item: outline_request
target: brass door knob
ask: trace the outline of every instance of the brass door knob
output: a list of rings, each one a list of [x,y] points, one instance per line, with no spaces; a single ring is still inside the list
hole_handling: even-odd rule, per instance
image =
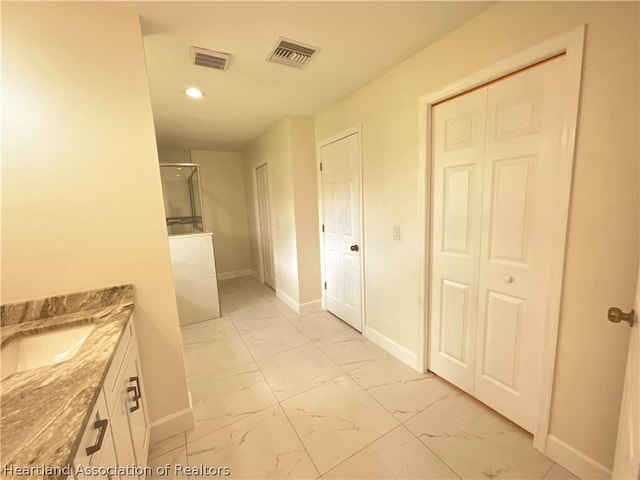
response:
[[[610,307],[608,310],[608,320],[613,323],[628,322],[630,327],[634,325],[635,319],[635,311],[632,309],[629,313],[625,313],[620,309],[616,307]]]
[[[355,252],[359,251],[359,247],[356,243],[354,246],[353,244],[350,248],[351,251],[355,251]]]

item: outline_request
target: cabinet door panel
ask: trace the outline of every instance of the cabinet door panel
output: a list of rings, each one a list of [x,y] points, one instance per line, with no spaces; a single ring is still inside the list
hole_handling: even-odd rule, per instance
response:
[[[127,412],[131,436],[136,459],[139,466],[145,466],[147,461],[148,445],[148,413],[146,409],[146,398],[142,381],[137,349],[134,341],[133,346],[126,370],[126,375],[129,382],[129,388],[135,388],[137,395],[128,397],[128,405]]]
[[[98,466],[106,468],[112,468],[116,466],[118,462],[117,461],[114,442],[113,441],[111,428],[109,428],[108,436],[110,440],[103,445],[103,452]],[[103,477],[109,480],[121,480],[121,477],[119,475],[107,473],[106,477]],[[90,477],[94,479],[97,477]]]
[[[122,466],[136,465],[136,461],[134,451],[128,420],[128,411],[130,404],[130,400],[133,396],[133,392],[127,389],[131,386],[128,373],[128,363],[131,357],[131,349],[129,349],[117,379],[118,391],[118,395],[117,399],[111,408],[110,413],[115,451],[118,464]],[[122,476],[123,479],[136,478],[135,476],[129,477]]]
[[[114,404],[119,395],[120,386],[119,379],[120,371],[126,359],[127,352],[130,347],[132,335],[132,323],[130,322],[124,330],[116,350],[113,355],[112,359],[112,363],[105,378],[104,389],[107,405],[109,409],[113,409]]]
[[[116,464],[114,453],[114,448],[110,418],[109,417],[103,390],[100,390],[98,399],[90,417],[89,423],[81,439],[80,444],[74,462],[75,480],[96,479],[114,480],[121,478],[107,475],[101,476],[93,475],[91,469],[103,466],[112,466]],[[93,453],[87,453],[88,449],[98,445],[101,447]],[[106,420],[107,424],[99,427],[97,422],[104,422]]]

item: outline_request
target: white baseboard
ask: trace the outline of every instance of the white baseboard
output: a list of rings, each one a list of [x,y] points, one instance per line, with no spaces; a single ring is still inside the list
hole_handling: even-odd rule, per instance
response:
[[[286,304],[298,314],[304,315],[316,312],[322,310],[322,300],[320,299],[300,304],[280,289],[276,288],[276,296]]]
[[[609,479],[612,475],[612,470],[601,464],[553,435],[549,435],[547,442],[546,455],[567,470],[582,479]]]
[[[420,367],[418,364],[418,359],[416,354],[377,331],[366,325],[363,331],[363,336],[409,366],[414,369],[420,371]]]
[[[253,275],[255,272],[251,269],[242,270],[220,273],[217,274],[217,280],[225,280]]]
[[[300,306],[297,301],[296,301],[281,290],[277,288],[276,289],[276,296],[280,299],[297,313],[300,313]]]
[[[193,409],[191,403],[191,397],[189,394],[190,407],[184,409],[151,422],[150,429],[150,445],[179,433],[187,431],[192,429],[194,425]]]
[[[299,314],[304,315],[317,312],[322,310],[322,299],[318,299],[313,301],[304,303],[299,305]]]

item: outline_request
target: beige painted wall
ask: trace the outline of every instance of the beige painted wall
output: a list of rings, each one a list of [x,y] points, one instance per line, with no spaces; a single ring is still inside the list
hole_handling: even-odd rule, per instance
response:
[[[259,164],[268,163],[268,173],[272,218],[272,226],[276,288],[296,302],[299,302],[299,288],[296,239],[291,146],[291,118],[284,118],[243,152],[245,165],[245,181],[247,196],[247,204],[250,209],[249,217],[252,267],[256,272],[260,272],[258,238],[255,224],[256,219],[252,169]]]
[[[116,6],[96,3],[14,3],[2,3],[2,274],[2,302],[11,302],[131,282],[136,288],[135,320],[150,414],[152,421],[189,407],[181,341],[164,218],[158,162],[141,35],[138,18]]]
[[[252,267],[256,272],[260,272],[258,235],[256,223],[256,208],[254,190],[254,168],[259,164],[268,163],[274,247],[274,264],[276,276],[276,288],[300,305],[320,300],[320,264],[317,207],[317,189],[315,171],[315,146],[313,120],[308,117],[287,117],[263,135],[244,152],[245,170],[245,181],[249,214],[250,251]]]
[[[218,275],[231,272],[241,272],[251,269],[247,212],[244,179],[243,158],[240,153],[191,150],[191,158],[194,163],[200,164],[203,200],[203,209],[205,224],[205,230],[214,234],[214,241],[216,253],[216,265]]]
[[[605,2],[505,2],[494,6],[443,39],[316,116],[316,139],[323,139],[363,121],[367,325],[416,353],[420,318],[418,311],[417,226],[418,98],[493,63],[586,22],[587,26],[580,111],[555,384],[550,433],[607,467],[612,465],[629,331],[605,320],[608,305],[632,306],[638,262],[638,141],[639,69],[638,4]],[[402,242],[392,242],[392,224],[403,225]]]
[[[319,240],[317,170],[315,147],[314,120],[309,117],[291,117],[291,138],[296,234],[299,286],[299,303],[303,304],[320,300],[321,294],[320,247]]]

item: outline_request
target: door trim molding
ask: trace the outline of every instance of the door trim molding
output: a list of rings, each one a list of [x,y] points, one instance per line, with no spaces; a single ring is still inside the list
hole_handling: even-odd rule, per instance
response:
[[[573,166],[582,68],[585,25],[581,25],[573,29],[485,68],[439,90],[419,98],[419,152],[418,219],[419,307],[421,318],[419,336],[418,364],[425,373],[428,367],[428,341],[429,329],[431,260],[431,228],[432,156],[431,151],[432,107],[436,104],[560,54],[566,53],[567,65],[567,85],[569,93],[565,99],[566,116],[564,120],[560,159],[562,163],[561,188],[555,193],[558,207],[553,223],[553,235],[550,261],[551,265],[549,286],[547,291],[548,311],[545,321],[541,387],[537,425],[534,434],[534,447],[546,453],[548,445],[549,427],[558,331],[562,293],[562,285]]]
[[[358,164],[359,198],[360,220],[360,240],[361,260],[360,265],[361,287],[361,308],[362,332],[364,333],[367,324],[366,320],[365,281],[365,254],[364,211],[364,193],[363,170],[363,150],[362,122],[340,132],[317,142],[316,145],[316,166],[318,174],[317,178],[318,196],[318,229],[320,242],[321,276],[322,309],[327,310],[326,293],[324,286],[324,282],[326,281],[324,247],[324,238],[322,230],[323,220],[323,207],[322,176],[320,171],[321,155],[321,148],[342,139],[355,134],[359,134]]]

